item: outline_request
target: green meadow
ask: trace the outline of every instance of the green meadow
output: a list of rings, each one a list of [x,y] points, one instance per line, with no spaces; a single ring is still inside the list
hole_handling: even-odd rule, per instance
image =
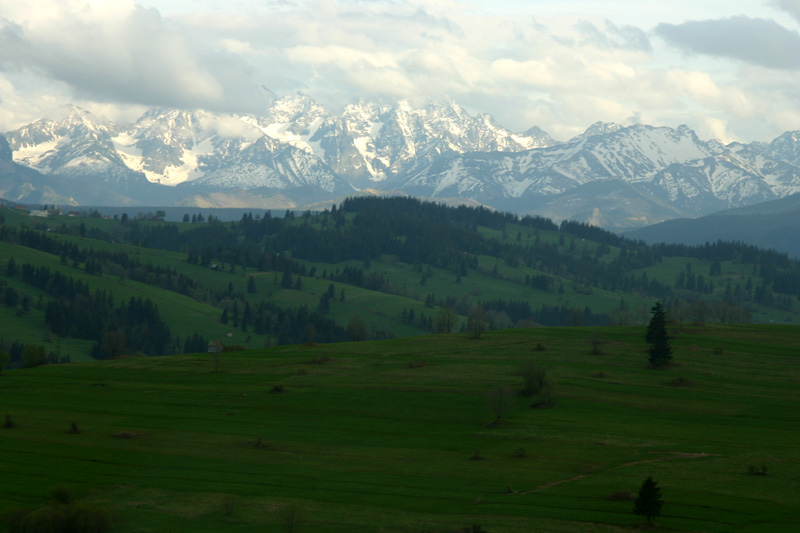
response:
[[[486,332],[478,340],[462,333],[370,342],[285,346],[212,355],[206,354],[128,358],[8,370],[0,377],[0,418],[10,417],[16,427],[0,429],[0,513],[48,506],[53,488],[66,487],[81,501],[109,509],[116,532],[219,531],[394,532],[457,532],[476,525],[491,533],[545,531],[629,531],[647,523],[632,513],[633,502],[626,498],[650,474],[660,485],[665,503],[654,528],[666,531],[788,531],[800,525],[798,429],[800,425],[800,328],[793,326],[710,326],[673,328],[674,365],[664,370],[647,369],[643,327],[515,329]],[[537,408],[517,393],[523,385],[519,370],[532,362],[545,370],[554,385],[556,406]],[[504,387],[513,392],[498,419],[489,399]]]

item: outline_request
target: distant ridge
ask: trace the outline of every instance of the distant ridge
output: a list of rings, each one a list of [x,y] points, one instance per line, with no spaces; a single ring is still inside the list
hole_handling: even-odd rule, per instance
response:
[[[738,241],[764,248],[770,248],[786,253],[793,258],[800,258],[800,194],[795,194],[785,198],[718,212],[695,219],[676,219],[628,232],[626,236],[644,241],[651,244],[660,242],[698,245],[719,240]]]

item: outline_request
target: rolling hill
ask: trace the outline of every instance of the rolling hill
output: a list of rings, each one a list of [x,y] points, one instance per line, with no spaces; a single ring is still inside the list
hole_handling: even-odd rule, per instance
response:
[[[540,325],[561,326],[645,323],[655,300],[664,302],[676,322],[798,322],[798,263],[779,253],[739,243],[719,242],[705,246],[647,245],[574,221],[557,225],[544,217],[519,217],[478,207],[448,207],[407,198],[352,198],[319,214],[287,212],[284,217],[248,213],[237,222],[221,222],[212,215],[186,216],[187,223],[166,222],[141,216],[30,217],[15,209],[0,209],[0,291],[3,295],[1,337],[16,366],[23,365],[26,345],[42,345],[53,361],[62,358],[110,357],[120,353],[172,354],[213,341],[232,346],[253,347],[292,343],[392,338],[446,330],[462,331],[472,315],[487,329]]]

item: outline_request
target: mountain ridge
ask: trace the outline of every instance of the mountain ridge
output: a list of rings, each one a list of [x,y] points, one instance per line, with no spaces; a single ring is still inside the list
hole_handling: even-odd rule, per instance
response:
[[[570,140],[558,143],[536,125],[521,134],[507,131],[486,113],[470,114],[453,101],[428,100],[415,109],[408,101],[386,102],[359,100],[332,114],[307,95],[297,93],[276,97],[262,115],[228,115],[199,110],[150,109],[132,124],[116,124],[71,105],[63,107],[55,120],[42,119],[5,134],[15,162],[49,177],[59,193],[85,205],[105,196],[118,205],[150,204],[215,205],[214,197],[235,197],[242,207],[250,207],[247,192],[253,193],[252,207],[268,205],[272,197],[280,207],[334,199],[362,189],[395,190],[425,198],[456,198],[522,214],[535,214],[544,204],[551,218],[603,222],[605,228],[622,229],[657,223],[671,218],[702,216],[718,210],[780,198],[800,192],[800,132],[787,132],[769,142],[723,144],[715,140],[702,141],[687,125],[673,127],[597,122]],[[600,198],[578,196],[587,184],[604,181],[617,193]],[[21,186],[25,180],[17,175],[14,201],[34,200],[42,185]]]

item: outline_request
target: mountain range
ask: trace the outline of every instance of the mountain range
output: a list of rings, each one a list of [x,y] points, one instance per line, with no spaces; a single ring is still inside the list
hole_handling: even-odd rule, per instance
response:
[[[471,115],[452,101],[428,101],[416,108],[407,102],[358,101],[345,107],[341,113],[330,113],[306,94],[298,93],[275,98],[263,115],[233,115],[197,110],[151,109],[132,124],[113,123],[70,104],[56,116],[40,120],[4,134],[0,141],[0,196],[19,202],[71,205],[167,205],[211,207],[295,208],[333,201],[357,194],[404,194],[441,201],[477,203],[507,211],[588,222],[611,229],[635,228],[681,217],[697,217],[728,208],[746,206],[800,192],[800,131],[787,132],[768,143],[728,143],[701,140],[687,125],[675,128],[597,123],[569,141],[558,142],[536,126],[522,133],[509,132],[486,114]]]

